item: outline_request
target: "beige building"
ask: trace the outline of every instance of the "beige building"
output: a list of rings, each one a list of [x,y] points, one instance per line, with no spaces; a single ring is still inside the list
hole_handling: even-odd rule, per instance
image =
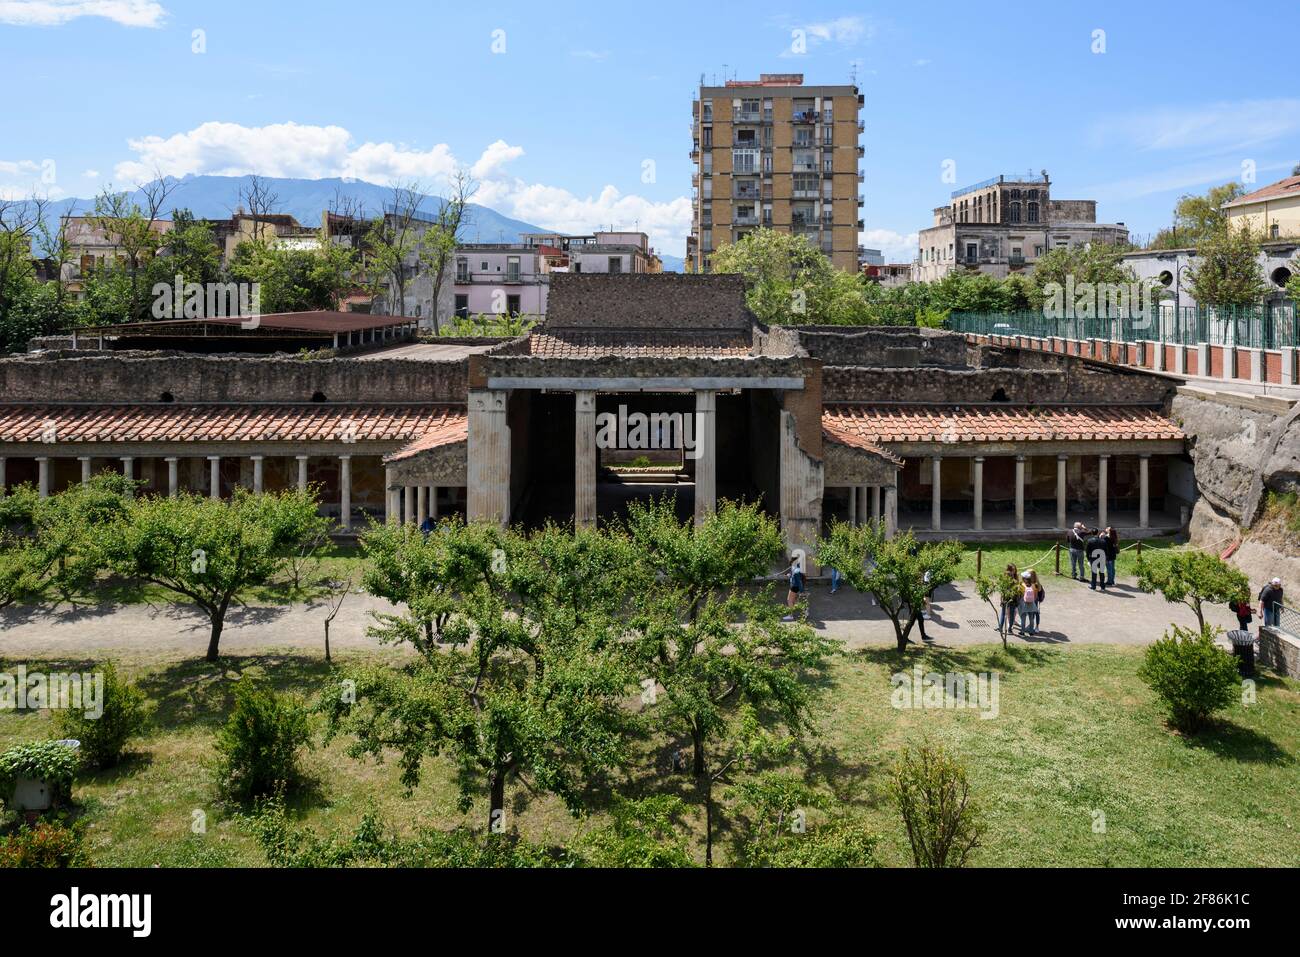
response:
[[[935,208],[933,224],[919,232],[917,262],[913,278],[919,281],[936,281],[956,269],[984,272],[1000,279],[1031,268],[1038,258],[1051,249],[1081,245],[1093,242],[1112,244],[1128,242],[1128,231],[1124,224],[1097,223],[1096,200],[1056,200],[1051,197],[1051,182],[1046,170],[1038,174],[1003,174],[953,192],[950,204]]]
[[[1293,175],[1238,198],[1222,206],[1231,227],[1238,228],[1248,225],[1252,231],[1270,240],[1300,237],[1300,175]]]
[[[863,173],[859,171],[862,96],[856,86],[804,86],[802,74],[762,74],[757,81],[728,80],[724,86],[701,86],[692,115],[694,215],[686,260],[687,271],[708,272],[711,254],[761,225],[805,236],[841,269],[858,271]]]

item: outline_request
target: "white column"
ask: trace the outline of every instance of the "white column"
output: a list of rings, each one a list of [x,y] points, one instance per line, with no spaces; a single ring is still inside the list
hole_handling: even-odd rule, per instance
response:
[[[866,524],[869,512],[868,495],[868,487],[864,485],[858,486],[855,492],[857,499],[857,510],[859,525]]]
[[[1149,468],[1150,454],[1144,454],[1139,457],[1139,474],[1140,488],[1139,511],[1139,527],[1145,529],[1149,527]]]
[[[1098,484],[1099,506],[1099,526],[1103,529],[1108,525],[1108,509],[1107,505],[1108,491],[1108,463],[1110,455],[1099,455],[1099,473]]]
[[[973,526],[975,531],[983,530],[983,472],[984,458],[977,455],[974,459],[973,500],[974,517]]]
[[[168,468],[168,493],[169,497],[176,497],[178,493],[178,457],[165,457]]]
[[[884,492],[885,524],[886,537],[892,538],[896,535],[898,528],[897,495],[897,486],[886,486]]]
[[[37,457],[36,460],[38,464],[38,483],[39,497],[43,499],[48,497],[50,493],[50,482],[49,465],[50,459],[47,457]]]
[[[123,465],[123,477],[129,481],[134,479],[134,458],[127,456],[120,459]]]
[[[210,466],[210,498],[215,499],[220,499],[220,456],[207,456]]]
[[[940,455],[934,455],[931,460],[932,508],[931,529],[935,531],[941,530],[942,489],[941,484],[941,459]]]
[[[848,515],[848,522],[850,526],[854,527],[858,526],[857,502],[857,488],[850,486],[849,490]]]
[[[574,481],[575,492],[574,511],[575,528],[594,526],[597,519],[597,497],[596,480],[597,476],[596,419],[596,393],[591,390],[580,390],[575,392],[575,432]]]
[[[879,522],[881,518],[881,486],[873,486],[871,490],[871,517],[873,522]]]
[[[404,490],[403,501],[403,522],[406,524],[416,524],[416,486],[406,486]]]
[[[385,523],[390,525],[397,524],[400,518],[400,507],[396,498],[397,494],[394,488],[394,479],[392,467],[385,467]],[[305,469],[304,457],[300,457],[300,480]]]
[[[1017,530],[1023,530],[1025,526],[1025,455],[1016,455],[1015,460],[1015,526]]]
[[[0,499],[4,498],[6,494],[6,458],[0,455]]]
[[[438,517],[438,485],[430,486],[429,493],[429,511],[430,517],[436,521]]]
[[[81,483],[84,485],[89,483],[91,478],[92,460],[90,456],[79,456],[78,460],[80,464],[81,472]]]
[[[695,508],[695,523],[699,525],[716,510],[716,391],[698,389],[695,394],[696,400],[695,421],[696,437]]]
[[[417,525],[423,526],[424,522],[427,517],[427,488],[424,484],[417,487],[417,513],[416,517]]]
[[[264,478],[263,463],[264,457],[261,455],[254,455],[250,457],[253,464],[253,491],[258,494],[262,493],[264,489]]]
[[[467,516],[470,521],[483,520],[507,524],[510,520],[511,496],[511,438],[507,412],[507,392],[503,390],[473,390],[469,392],[467,449],[468,455],[468,487]]]
[[[342,529],[346,531],[351,530],[351,455],[340,455],[340,519]]]
[[[1067,468],[1068,455],[1058,453],[1057,460],[1056,485],[1056,500],[1057,516],[1056,520],[1057,528],[1066,528]]]
[[[297,455],[296,458],[298,470],[297,482],[299,492],[307,492],[308,476],[307,469],[309,456],[305,455]]]

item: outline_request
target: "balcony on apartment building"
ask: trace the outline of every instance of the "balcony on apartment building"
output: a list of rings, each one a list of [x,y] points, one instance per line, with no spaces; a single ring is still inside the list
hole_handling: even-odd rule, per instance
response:
[[[757,214],[734,214],[732,225],[736,227],[751,226],[755,226],[759,225],[759,218]]]
[[[813,124],[817,122],[820,116],[820,112],[813,110],[797,110],[792,115],[792,122],[799,124]]]
[[[737,107],[733,109],[733,122],[738,123],[757,123],[760,119],[760,112],[757,110],[748,110]]]
[[[756,185],[751,186],[739,183],[733,183],[733,199],[758,200],[760,195],[759,189]]]

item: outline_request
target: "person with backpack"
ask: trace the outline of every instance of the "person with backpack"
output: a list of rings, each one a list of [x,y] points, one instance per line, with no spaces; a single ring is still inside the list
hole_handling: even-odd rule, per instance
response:
[[[1087,567],[1085,556],[1087,530],[1082,522],[1076,521],[1068,533],[1066,543],[1070,557],[1071,577],[1080,581],[1085,580],[1085,571]]]
[[[1086,555],[1091,572],[1090,585],[1090,590],[1096,590],[1099,584],[1103,592],[1107,589],[1106,563],[1108,552],[1108,540],[1098,532],[1094,531],[1086,541]]]
[[[1020,586],[1021,591],[1018,608],[1022,633],[1026,635],[1033,635],[1035,631],[1035,625],[1038,615],[1038,603],[1037,590],[1034,585],[1031,571],[1024,571],[1020,579]]]
[[[1014,615],[1018,603],[1014,601],[1001,601],[997,625],[999,635],[1003,633],[1005,625],[1006,632],[1010,633],[1014,626]],[[1010,563],[1006,566],[1004,574],[1016,582],[1020,582],[1020,573],[1015,563]]]
[[[1037,634],[1039,630],[1041,612],[1041,608],[1045,597],[1045,588],[1041,583],[1036,571],[1031,569],[1029,573],[1030,575],[1030,580],[1035,592],[1035,610],[1033,611],[1031,625],[1032,625],[1031,634]]]
[[[1259,593],[1264,627],[1279,627],[1281,607],[1284,598],[1281,578],[1275,577]]]
[[[1239,598],[1229,603],[1229,609],[1237,616],[1240,631],[1249,633],[1249,626],[1253,619],[1253,613],[1248,594],[1244,594]]]
[[[798,555],[792,555],[790,565],[783,574],[789,581],[786,604],[791,609],[791,613],[783,617],[782,621],[794,621],[793,611],[800,597],[805,589],[805,580],[802,557]]]

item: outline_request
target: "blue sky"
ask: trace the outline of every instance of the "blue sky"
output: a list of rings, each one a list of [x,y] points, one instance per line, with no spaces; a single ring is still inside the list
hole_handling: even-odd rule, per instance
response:
[[[994,4],[694,3],[539,3],[449,4],[408,0],[0,0],[0,60],[9,79],[0,130],[0,192],[89,197],[106,183],[128,187],[158,167],[162,172],[356,177],[377,182],[417,180],[436,192],[456,164],[472,167],[485,206],[548,227],[576,231],[611,225],[646,229],[663,252],[681,255],[689,225],[689,107],[699,79],[802,71],[810,83],[843,83],[854,68],[865,97],[866,244],[885,248],[890,259],[911,259],[915,235],[955,186],[944,179],[945,160],[954,162],[957,186],[1011,171],[1048,169],[1058,198],[1097,198],[1101,219],[1124,222],[1140,237],[1166,224],[1178,195],[1244,176],[1252,188],[1284,177],[1300,159],[1300,97],[1293,58],[1300,8],[1279,3],[1250,16],[1211,2]],[[805,31],[807,53],[791,52],[794,30]]]

